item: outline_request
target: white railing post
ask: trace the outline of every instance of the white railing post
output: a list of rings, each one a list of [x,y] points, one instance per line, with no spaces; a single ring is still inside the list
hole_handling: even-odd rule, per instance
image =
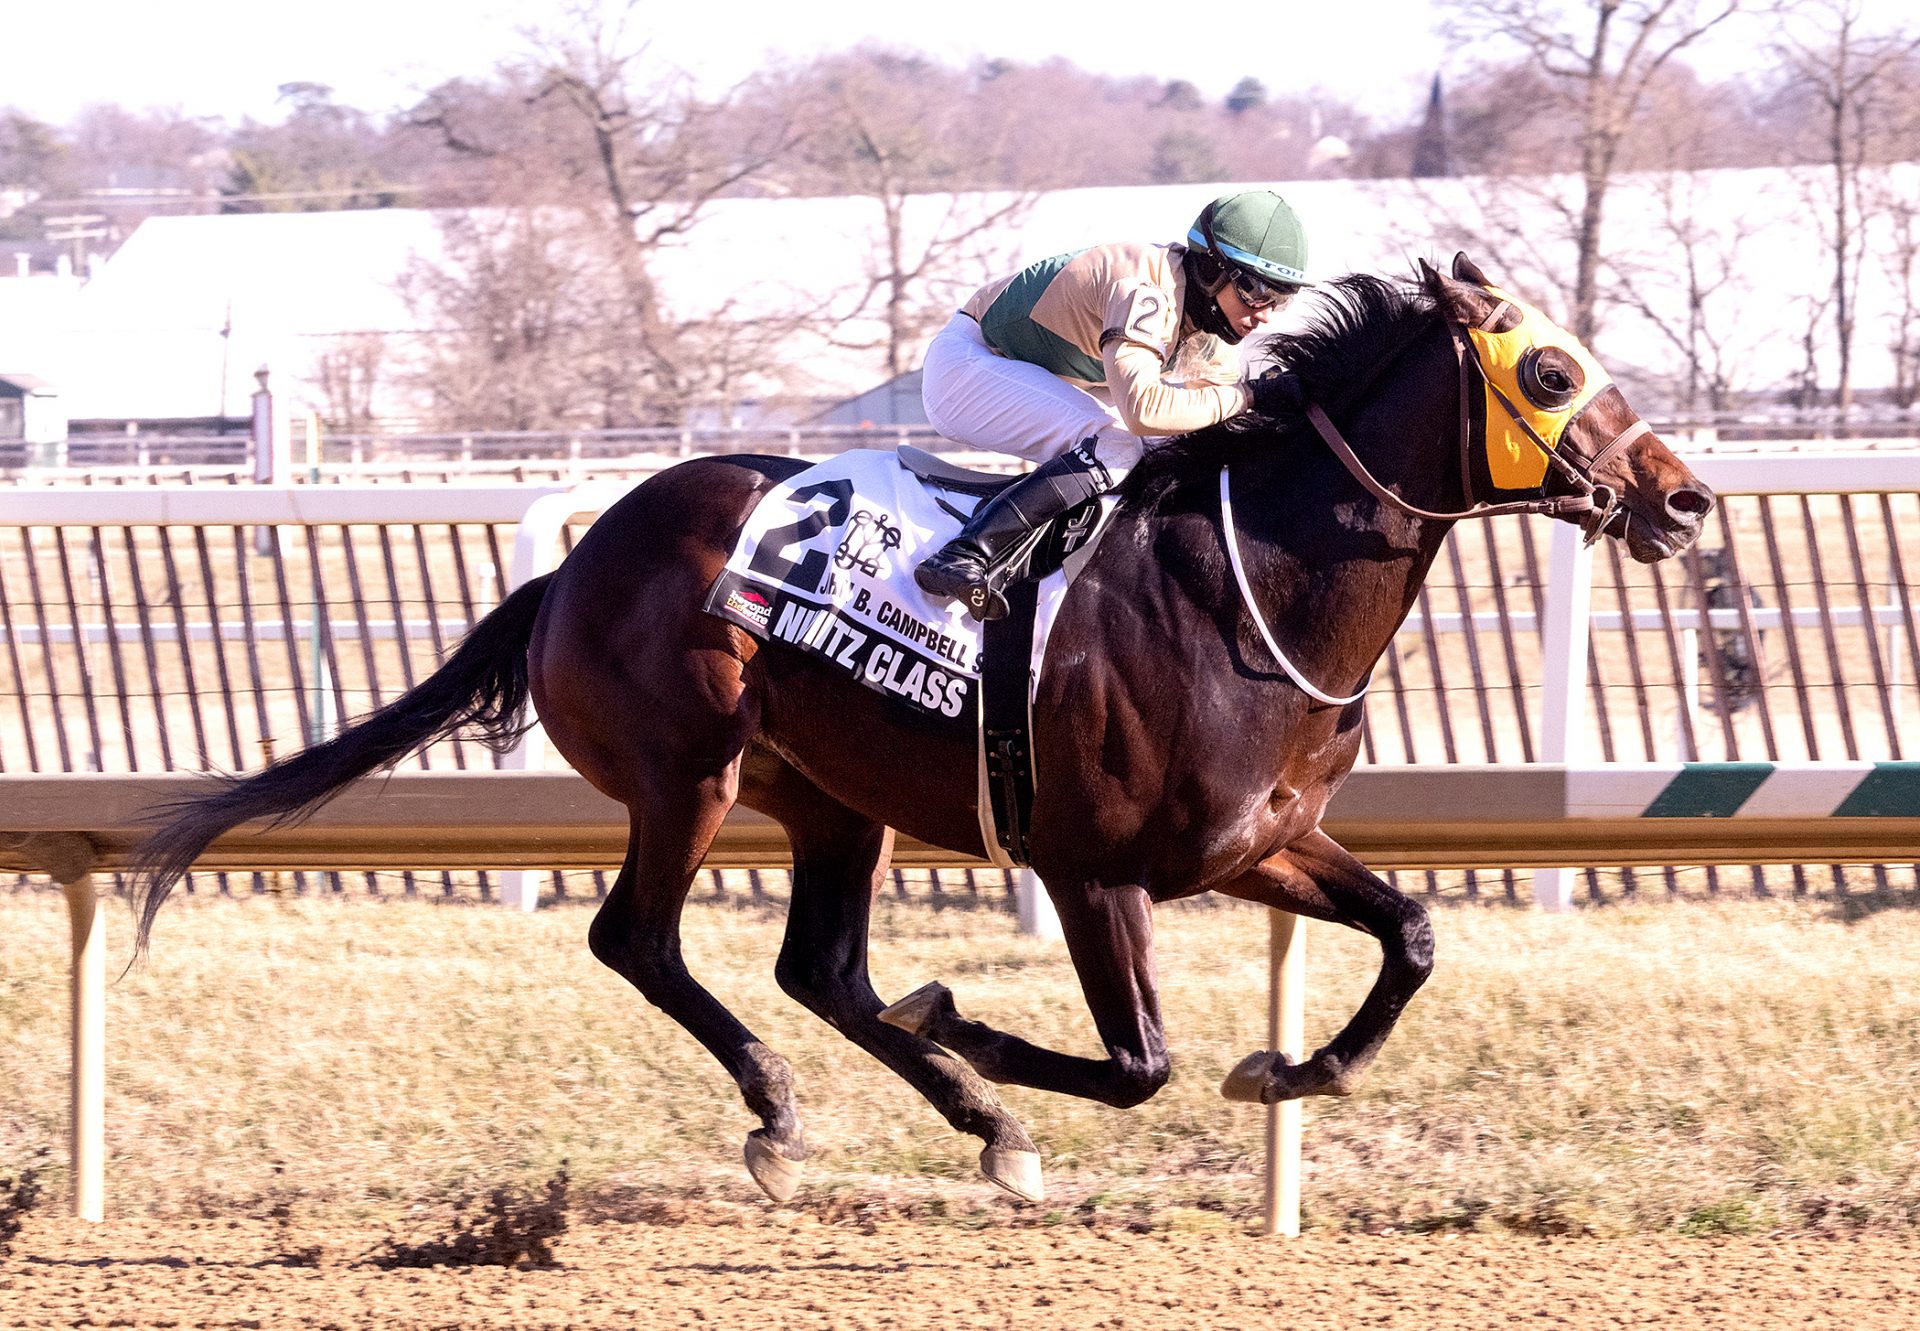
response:
[[[1680,699],[1675,718],[1675,749],[1679,760],[1685,762],[1697,761],[1701,756],[1694,745],[1689,743],[1689,735],[1697,736],[1703,720],[1701,708],[1700,629],[1686,628],[1679,632]]]
[[[287,433],[278,417],[274,397],[269,387],[269,369],[263,364],[256,373],[257,387],[251,398],[250,446],[254,484],[264,486],[286,485],[291,482]],[[262,525],[254,528],[254,549],[257,554],[264,556],[273,553],[276,531],[273,527]]]
[[[1018,872],[1016,887],[1016,901],[1019,931],[1025,935],[1048,941],[1063,941],[1064,935],[1057,912],[1041,881],[1032,869],[1023,867]]]
[[[104,1219],[104,1054],[105,1039],[104,944],[94,878],[90,872],[82,872],[61,883],[70,913],[72,944],[71,973],[71,1157],[73,1214],[80,1219],[97,1223]]]
[[[554,569],[559,564],[561,536],[570,520],[579,513],[597,513],[617,500],[627,488],[617,483],[596,483],[535,499],[518,521],[506,590],[509,594],[530,580]],[[547,742],[530,700],[527,715],[528,727],[514,746],[502,755],[498,766],[505,770],[539,770],[545,766]],[[527,870],[511,870],[502,872],[498,896],[501,905],[527,912],[537,909],[540,873]]]
[[[1904,659],[1900,649],[1900,630],[1898,622],[1889,622],[1886,629],[1885,643],[1886,657],[1889,663],[1888,674],[1888,697],[1892,726],[1896,734],[1902,733],[1904,706]]]
[[[1545,618],[1541,637],[1542,681],[1540,761],[1547,763],[1575,763],[1585,755],[1585,690],[1589,644],[1592,579],[1592,550],[1580,529],[1568,524],[1555,524],[1551,541]],[[1550,911],[1567,911],[1572,905],[1573,871],[1565,868],[1536,870],[1531,881],[1535,905]]]
[[[95,1223],[104,1219],[104,1169],[105,959],[101,916],[94,877],[95,849],[86,837],[73,831],[40,832],[0,830],[0,846],[23,857],[24,867],[33,872],[45,872],[62,888],[69,911],[71,940],[70,967],[70,1170],[73,1215]]]
[[[1305,955],[1305,920],[1289,911],[1270,911],[1269,1047],[1296,1063],[1304,1059]],[[1268,1106],[1266,1129],[1267,1169],[1265,1184],[1264,1234],[1298,1236],[1300,1229],[1302,1122],[1302,1102],[1298,1098]]]

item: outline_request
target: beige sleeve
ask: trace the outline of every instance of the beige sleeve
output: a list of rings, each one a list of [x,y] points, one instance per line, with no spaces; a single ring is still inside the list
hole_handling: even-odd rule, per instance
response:
[[[1251,406],[1250,390],[1242,383],[1189,387],[1170,384],[1163,381],[1161,359],[1139,343],[1116,338],[1105,342],[1103,360],[1113,404],[1128,432],[1140,436],[1161,436],[1195,431],[1238,414]]]

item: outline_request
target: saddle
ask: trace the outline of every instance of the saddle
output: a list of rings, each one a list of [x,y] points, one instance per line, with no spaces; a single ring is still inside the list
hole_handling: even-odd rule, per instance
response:
[[[932,453],[913,445],[901,443],[896,449],[896,456],[902,466],[912,474],[934,488],[946,489],[980,497],[990,497],[1012,484],[1018,476],[963,468],[945,461]]]
[[[1090,539],[1104,512],[1097,495],[1043,525],[1008,565],[1009,580],[1016,583],[1021,579],[1037,580],[1062,567],[1068,557]],[[946,490],[982,499],[990,498],[1014,483],[1019,476],[964,468],[947,462],[932,453],[909,444],[898,444],[895,453],[901,466],[931,490]],[[935,503],[963,523],[968,514],[936,497]]]
[[[930,601],[910,577],[914,561],[953,535],[975,505],[1012,484],[1017,477],[963,469],[909,445],[892,453],[852,450],[787,478],[768,493],[747,519],[735,549],[706,596],[705,610],[765,641],[778,642],[823,659],[871,690],[940,721],[976,727],[981,737],[983,834],[996,861],[1023,862],[1032,790],[1030,692],[1067,580],[1048,577],[1093,543],[1104,508],[1095,498],[1048,524],[1027,554],[1028,578],[1008,590],[1015,613],[984,628],[951,603]]]

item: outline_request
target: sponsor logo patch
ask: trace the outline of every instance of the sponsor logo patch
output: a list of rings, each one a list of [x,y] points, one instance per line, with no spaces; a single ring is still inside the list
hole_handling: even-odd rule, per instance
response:
[[[758,590],[735,588],[729,592],[725,601],[725,608],[764,630],[771,620],[772,605]]]

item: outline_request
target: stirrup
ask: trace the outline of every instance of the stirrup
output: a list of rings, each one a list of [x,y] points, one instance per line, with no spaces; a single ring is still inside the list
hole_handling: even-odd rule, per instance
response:
[[[980,583],[968,587],[964,595],[957,598],[973,619],[980,622],[996,621],[1006,617],[1010,608],[1005,595],[997,588],[988,583]]]
[[[926,594],[959,603],[977,622],[1002,618],[1009,612],[1006,598],[992,584],[990,570],[983,566],[984,562],[970,558],[962,551],[949,556],[944,549],[919,564],[914,571],[915,582]]]

